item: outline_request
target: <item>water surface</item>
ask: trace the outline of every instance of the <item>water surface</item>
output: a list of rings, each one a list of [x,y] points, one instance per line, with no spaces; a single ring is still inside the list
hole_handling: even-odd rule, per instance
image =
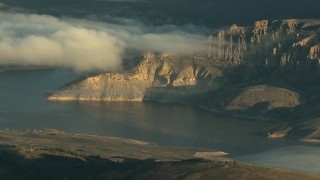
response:
[[[163,104],[151,103],[129,102],[49,102],[42,97],[46,92],[56,89],[68,82],[77,78],[82,75],[63,69],[45,69],[41,70],[8,70],[0,73],[0,129],[10,128],[20,130],[49,128],[62,130],[72,133],[82,133],[121,137],[153,142],[163,146],[171,146],[210,149],[220,150],[231,153],[230,157],[243,161],[266,166],[273,166],[292,169],[320,174],[320,146],[284,139],[267,139],[261,133],[267,128],[275,124],[268,122],[250,121],[221,116],[187,107]]]

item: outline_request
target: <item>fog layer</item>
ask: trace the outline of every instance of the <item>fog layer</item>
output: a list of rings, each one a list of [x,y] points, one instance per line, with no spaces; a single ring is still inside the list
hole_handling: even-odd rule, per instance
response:
[[[84,19],[64,18],[58,18],[48,15],[42,15],[22,13],[0,12],[0,65],[23,65],[44,66],[63,67],[72,68],[79,71],[96,70],[115,71],[121,68],[124,51],[129,50],[133,50],[140,53],[151,52],[173,52],[182,54],[205,50],[206,46],[206,36],[200,35],[184,32],[182,27],[171,26],[151,27],[145,25],[137,21],[126,19],[119,19],[120,24],[115,24],[92,21]],[[194,29],[195,27],[191,25],[187,29]]]
[[[115,70],[121,67],[121,56],[125,45],[120,41],[104,32],[75,26],[50,16],[30,15],[24,14],[0,13],[0,64],[5,65],[33,65],[56,66],[70,67],[79,70],[89,70],[93,69],[106,70]]]

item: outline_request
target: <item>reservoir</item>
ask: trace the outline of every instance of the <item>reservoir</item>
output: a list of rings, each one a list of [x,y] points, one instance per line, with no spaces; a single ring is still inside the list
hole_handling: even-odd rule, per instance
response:
[[[262,133],[275,124],[274,122],[252,121],[223,116],[187,107],[147,102],[51,102],[45,100],[44,94],[80,77],[82,74],[63,69],[49,69],[25,70],[13,69],[0,72],[0,129],[26,130],[41,129],[45,128],[63,130],[69,133],[84,133],[133,139],[157,143],[158,145],[188,148],[213,149],[230,153],[228,157],[242,161],[259,165],[278,167],[320,174],[320,145],[314,144],[309,144],[287,139],[269,139]]]

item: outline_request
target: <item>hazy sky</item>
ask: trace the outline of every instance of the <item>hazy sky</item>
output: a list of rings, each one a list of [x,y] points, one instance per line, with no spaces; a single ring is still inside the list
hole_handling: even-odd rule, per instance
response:
[[[210,27],[218,27],[235,23],[247,24],[259,19],[273,19],[296,18],[320,18],[319,8],[320,4],[320,0],[265,0],[261,1],[255,0],[44,0],[1,0],[6,4],[42,13],[57,15],[70,15],[78,17],[95,16],[100,19],[108,20],[108,17],[119,17],[139,20],[144,23],[160,25],[167,24],[192,24]]]

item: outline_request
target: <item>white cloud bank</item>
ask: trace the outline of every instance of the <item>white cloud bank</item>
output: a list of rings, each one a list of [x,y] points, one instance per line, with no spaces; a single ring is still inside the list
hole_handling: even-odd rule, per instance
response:
[[[93,21],[74,19],[65,19],[68,23],[81,25],[88,28],[93,28],[99,31],[104,31],[122,41],[125,42],[128,49],[133,49],[139,51],[143,53],[148,52],[169,52],[183,54],[191,54],[197,51],[206,51],[208,46],[207,41],[207,37],[201,34],[205,29],[191,25],[179,26],[172,25],[156,26],[148,26],[137,21],[128,19],[114,18],[113,22],[117,20],[118,24],[104,23]]]
[[[142,53],[152,51],[163,52],[186,53],[190,54],[197,51],[206,49],[206,37],[185,32],[180,28],[173,26],[153,27],[149,27],[138,22],[128,20],[119,24],[104,23],[86,20],[72,19],[66,18],[62,20],[51,16],[14,13],[0,12],[0,65],[26,65],[64,67],[72,68],[80,71],[93,70],[100,70],[115,71],[121,68],[122,58],[126,49],[135,50]]]
[[[116,70],[121,67],[121,58],[124,48],[124,44],[120,41],[104,32],[89,29],[81,27],[77,27],[68,23],[61,21],[56,18],[49,16],[4,13],[0,13],[0,65],[38,65],[64,67],[70,67],[80,71],[87,70]]]

